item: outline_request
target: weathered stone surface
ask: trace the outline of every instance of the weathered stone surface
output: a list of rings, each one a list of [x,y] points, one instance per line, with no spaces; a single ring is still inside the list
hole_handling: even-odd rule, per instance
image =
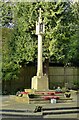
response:
[[[32,86],[31,84],[32,89],[34,89],[40,91],[44,90],[48,90],[48,77],[46,76],[34,76],[32,79]]]
[[[11,95],[10,99],[14,99],[13,100],[18,102],[21,103],[28,103],[29,105],[29,98],[28,94],[24,94],[22,97],[18,96],[14,96],[12,97]]]

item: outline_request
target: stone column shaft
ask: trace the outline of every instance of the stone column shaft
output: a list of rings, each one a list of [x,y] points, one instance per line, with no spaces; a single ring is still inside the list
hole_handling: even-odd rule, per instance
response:
[[[43,68],[42,63],[42,35],[39,34],[38,37],[38,59],[37,72],[37,76],[43,76],[43,70],[42,66]]]

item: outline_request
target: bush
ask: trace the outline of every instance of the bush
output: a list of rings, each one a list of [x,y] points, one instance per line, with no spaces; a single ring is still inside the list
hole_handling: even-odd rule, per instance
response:
[[[73,89],[79,89],[79,80],[75,80],[77,81],[74,81]]]

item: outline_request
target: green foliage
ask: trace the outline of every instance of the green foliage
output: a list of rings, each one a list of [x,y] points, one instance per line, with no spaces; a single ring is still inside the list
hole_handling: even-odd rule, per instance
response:
[[[73,35],[71,37],[70,41],[70,45],[69,58],[72,64],[73,62],[74,65],[78,65],[79,67],[79,2],[77,2],[73,4],[72,5],[74,18],[74,22],[71,27],[72,31],[73,31]]]
[[[9,23],[11,23],[13,19],[13,5],[12,4],[8,2],[9,3],[0,2],[1,4],[1,8],[2,12],[1,10],[2,19],[1,17],[2,26],[6,27],[7,26],[8,28]]]
[[[69,1],[67,2],[61,2],[61,0],[56,1],[58,2],[38,2],[34,3],[24,2],[18,2],[14,5],[7,4],[3,4],[2,9],[3,9],[2,12],[3,17],[2,20],[2,25],[4,26],[10,22],[11,20],[13,21],[15,25],[13,29],[9,29],[5,28],[3,30],[3,73],[3,79],[7,80],[8,79],[16,79],[20,70],[20,65],[22,66],[29,63],[31,61],[33,62],[37,60],[37,37],[35,34],[36,20],[38,20],[38,11],[41,6],[42,10],[42,13],[43,21],[45,24],[45,34],[43,37],[43,61],[48,58],[51,61],[57,63],[57,62],[61,62],[65,65],[69,62],[79,61],[79,52],[78,54],[79,48],[79,43],[78,39],[79,37],[78,30],[79,22],[77,19],[76,21],[74,20],[78,18],[79,11],[78,13],[79,5],[79,4],[71,5]],[[10,12],[10,17],[9,15]]]
[[[51,4],[53,4],[49,6],[53,6],[52,5],[54,6],[52,8],[54,9],[50,9],[45,12],[50,12],[50,14],[49,13],[47,17],[46,15],[47,22],[48,20],[47,24],[46,35],[45,37],[48,42],[49,39],[49,43],[47,48],[49,49],[49,57],[53,58],[52,59],[52,61],[57,62],[61,62],[65,64],[68,62],[68,58],[67,54],[69,50],[70,34],[71,36],[70,31],[71,33],[70,28],[70,24],[72,23],[72,19],[73,15],[72,16],[72,11],[69,1],[68,3],[66,2],[63,3],[59,2],[56,4],[49,3]],[[50,15],[50,17],[48,16]]]
[[[14,51],[11,50],[11,44],[10,43],[12,35],[12,30],[7,28],[3,28],[2,31],[2,79],[4,80],[17,79],[17,75],[19,71],[19,67],[18,64],[13,63],[15,62],[13,58]]]
[[[20,41],[22,43],[19,43],[18,46],[21,44],[21,46],[20,48],[16,47],[18,48],[16,49],[21,49],[22,53],[23,56],[24,56],[26,52],[26,56],[28,56],[28,58],[25,57],[21,57],[27,61],[33,60],[35,59],[35,55],[37,48],[36,44],[37,44],[36,36],[34,36],[35,32],[35,27],[36,23],[35,23],[38,17],[38,11],[39,7],[41,7],[43,11],[42,16],[43,16],[43,20],[45,23],[46,28],[46,33],[44,37],[43,44],[43,59],[52,57],[53,61],[55,61],[55,60],[60,62],[61,61],[65,61],[64,64],[67,62],[67,56],[66,54],[68,50],[69,52],[69,47],[68,45],[70,41],[69,42],[70,36],[70,32],[69,34],[70,28],[69,24],[72,23],[72,16],[73,18],[71,11],[70,3],[64,2],[57,2],[51,3],[53,2],[49,2],[43,3],[45,2],[40,2],[38,3],[30,3],[32,4],[26,3],[17,3],[16,13],[17,19],[17,32],[19,40],[17,39],[18,42],[17,43]],[[23,40],[24,42],[26,38],[27,43],[24,45],[28,44],[28,40],[30,44],[31,45],[27,47],[23,49],[22,50],[23,46]],[[30,50],[30,52],[28,52],[28,50],[29,48]],[[32,51],[34,53],[29,53]],[[30,47],[31,48],[33,49],[31,51]],[[18,50],[17,54],[20,51]],[[27,49],[26,51],[24,50]],[[26,36],[27,34],[27,38]],[[32,46],[31,44],[32,42]],[[30,57],[31,55],[31,59]],[[68,16],[70,17],[67,17]]]
[[[73,84],[75,85],[73,86],[75,89],[79,89],[79,80],[76,81],[75,79]]]

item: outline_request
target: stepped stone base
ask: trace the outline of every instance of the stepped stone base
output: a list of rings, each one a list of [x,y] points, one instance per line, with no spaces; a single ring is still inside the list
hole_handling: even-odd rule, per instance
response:
[[[20,103],[25,103],[29,104],[30,100],[29,102],[29,97],[30,96],[26,95],[22,97],[18,96],[11,96],[10,99]]]
[[[40,91],[44,90],[42,91],[47,90],[48,90],[48,78],[45,74],[45,76],[34,76],[32,79],[31,89],[34,89]]]

